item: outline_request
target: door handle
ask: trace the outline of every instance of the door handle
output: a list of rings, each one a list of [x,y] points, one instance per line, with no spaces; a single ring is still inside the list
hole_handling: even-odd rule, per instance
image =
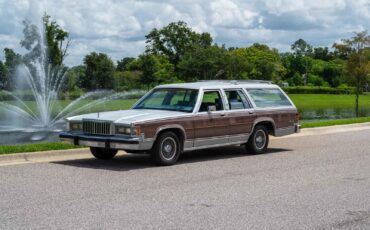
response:
[[[226,115],[226,113],[220,113],[220,117],[221,115],[222,117]]]
[[[249,111],[249,114],[254,114],[254,111]]]

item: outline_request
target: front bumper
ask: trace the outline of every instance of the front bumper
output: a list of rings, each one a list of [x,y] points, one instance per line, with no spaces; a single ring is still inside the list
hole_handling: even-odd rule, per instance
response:
[[[150,150],[154,144],[152,140],[145,139],[138,137],[128,137],[112,136],[108,136],[88,135],[81,132],[62,132],[59,136],[61,141],[67,143],[78,145],[83,145],[91,147],[95,147],[111,149],[130,150],[137,150],[141,151]]]

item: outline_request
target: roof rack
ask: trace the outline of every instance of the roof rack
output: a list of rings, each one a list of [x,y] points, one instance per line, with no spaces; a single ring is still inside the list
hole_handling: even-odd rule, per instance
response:
[[[238,85],[238,84],[253,83],[270,84],[272,84],[272,81],[260,80],[201,80],[197,82],[207,82],[224,83],[228,83]]]

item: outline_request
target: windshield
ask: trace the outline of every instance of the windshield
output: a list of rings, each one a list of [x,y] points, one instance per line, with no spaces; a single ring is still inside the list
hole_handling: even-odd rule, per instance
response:
[[[137,104],[133,109],[151,109],[166,110],[186,112],[192,112],[194,108],[197,98],[198,94],[198,90],[190,89],[179,89],[171,88],[165,89],[156,89],[154,90]]]

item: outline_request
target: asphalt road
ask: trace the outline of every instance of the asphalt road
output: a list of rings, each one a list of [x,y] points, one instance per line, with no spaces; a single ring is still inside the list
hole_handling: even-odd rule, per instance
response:
[[[248,155],[241,147],[232,147],[187,153],[182,156],[178,165],[167,167],[154,167],[147,156],[119,156],[115,159],[107,161],[100,161],[93,159],[82,159],[55,162],[0,166],[0,229],[296,229],[370,229],[370,130],[343,133],[276,139],[271,141],[269,153],[262,155]]]

